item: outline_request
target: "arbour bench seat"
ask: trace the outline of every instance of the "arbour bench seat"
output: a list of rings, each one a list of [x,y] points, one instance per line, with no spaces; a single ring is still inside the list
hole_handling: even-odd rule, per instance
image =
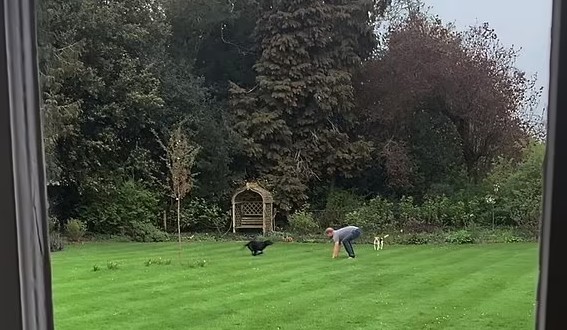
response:
[[[263,220],[260,215],[259,217],[242,217],[239,226],[236,227],[240,228],[262,228],[264,223],[263,224]]]

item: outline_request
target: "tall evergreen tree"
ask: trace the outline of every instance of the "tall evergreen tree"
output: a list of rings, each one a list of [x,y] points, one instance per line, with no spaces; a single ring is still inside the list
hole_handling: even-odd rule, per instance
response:
[[[353,134],[356,118],[352,115],[353,99],[352,72],[375,50],[374,20],[385,10],[388,1],[370,0],[346,1],[280,0],[261,3],[261,15],[256,25],[255,35],[258,43],[259,58],[254,68],[256,73],[256,86],[247,90],[235,84],[231,86],[231,104],[235,118],[234,129],[240,137],[249,162],[248,177],[255,179],[264,179],[277,194],[281,209],[289,209],[302,204],[307,198],[307,187],[311,181],[333,182],[336,177],[349,176],[361,169],[369,158],[372,145]]]
[[[47,156],[50,181],[60,183],[56,196],[50,194],[53,206],[60,211],[57,215],[63,218],[79,215],[80,211],[89,205],[88,193],[113,189],[115,183],[129,177],[156,185],[160,174],[158,148],[151,130],[163,117],[165,110],[160,75],[163,70],[167,42],[170,31],[160,2],[154,0],[102,1],[89,0],[79,1],[47,0],[40,7],[40,67],[46,124]],[[66,202],[57,208],[57,199]]]

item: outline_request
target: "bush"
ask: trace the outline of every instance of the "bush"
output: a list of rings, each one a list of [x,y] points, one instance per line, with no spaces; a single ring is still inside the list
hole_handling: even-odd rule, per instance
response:
[[[181,230],[185,232],[208,231],[216,231],[219,235],[224,234],[230,225],[230,218],[218,205],[210,203],[201,198],[193,198],[184,203],[181,212]],[[176,212],[171,212],[171,222],[175,224],[175,228],[177,228],[177,216]]]
[[[495,206],[498,224],[517,226],[524,231],[529,233],[533,237],[537,237],[542,213],[543,179],[543,165],[545,154],[545,145],[540,143],[532,143],[525,151],[523,160],[517,164],[501,159],[491,172],[487,180],[487,185],[486,189],[489,194],[493,195],[496,201]]]
[[[266,235],[262,235],[263,238],[271,240],[275,242],[283,242],[288,240],[290,236],[284,232],[278,231],[272,231]]]
[[[85,206],[81,211],[81,216],[86,222],[90,231],[99,234],[122,235],[131,237],[136,240],[141,241],[150,241],[161,240],[163,234],[153,225],[158,222],[159,204],[159,200],[156,194],[145,187],[142,183],[130,180],[124,182],[120,182],[116,184],[108,183],[97,188],[85,192]]]
[[[446,238],[446,242],[453,244],[470,244],[474,243],[474,239],[472,234],[467,230],[461,230],[447,234]]]
[[[402,197],[397,204],[396,213],[398,221],[395,225],[399,228],[403,228],[410,232],[434,232],[441,228],[466,228],[476,223],[489,224],[491,217],[491,205],[487,204],[484,195],[481,196],[477,195],[485,193],[481,191],[467,194],[463,193],[452,198],[444,196],[425,196],[423,201],[420,206],[415,203],[412,197]]]
[[[86,233],[86,226],[84,222],[74,219],[72,219],[68,221],[68,222],[65,226],[65,230],[68,238],[69,240],[77,242],[81,240]]]
[[[487,243],[513,243],[520,242],[529,241],[530,239],[529,235],[515,228],[497,228],[494,230],[484,228],[482,229],[478,229],[474,231],[474,237],[476,237],[476,242]]]
[[[314,219],[312,213],[302,210],[291,215],[289,219],[290,229],[292,232],[302,234],[312,234],[321,231],[320,227],[318,225]]]
[[[413,197],[409,196],[402,196],[398,204],[398,225],[402,227],[408,223],[412,223],[419,222],[420,218],[420,211],[419,206],[415,205]]]
[[[415,234],[410,234],[407,238],[404,243],[410,245],[423,245],[428,244],[428,240],[429,241],[426,235],[425,234],[413,233]]]
[[[64,248],[64,242],[63,238],[61,234],[57,232],[52,232],[49,234],[49,238],[50,250],[52,252],[62,251]]]
[[[342,226],[347,225],[347,214],[356,210],[363,205],[363,199],[350,191],[342,190],[332,190],[327,196],[325,208],[318,217],[317,222],[322,229],[331,226]]]
[[[385,232],[388,227],[392,227],[394,224],[394,204],[385,199],[377,196],[376,198],[372,199],[356,210],[347,214],[347,220],[349,225],[355,225],[361,228],[365,232],[371,235],[371,233],[378,233]]]
[[[60,224],[58,219],[54,218],[48,218],[48,232],[49,238],[50,252],[55,252],[60,251],[64,249],[64,241],[62,236],[59,231],[60,231]]]
[[[140,242],[160,242],[167,241],[169,238],[167,234],[159,229],[157,227],[150,223],[133,222],[130,229],[125,233],[135,241]]]

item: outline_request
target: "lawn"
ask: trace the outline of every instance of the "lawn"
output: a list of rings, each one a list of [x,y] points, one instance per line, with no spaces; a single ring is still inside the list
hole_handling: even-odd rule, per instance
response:
[[[178,258],[178,247],[173,243],[138,244],[134,243],[94,243],[70,247],[52,255],[53,282],[56,330],[119,329],[397,329],[533,329],[538,250],[535,244],[509,244],[454,246],[387,246],[384,251],[374,252],[371,245],[354,245],[359,257],[354,260],[346,260],[343,249],[340,260],[331,260],[331,244],[278,243],[267,248],[264,255],[253,257],[237,242],[227,243],[190,243],[183,245],[182,265]],[[171,259],[171,264],[145,266],[145,260],[158,257]],[[107,261],[118,262],[119,268],[115,270],[107,269]],[[203,267],[194,267],[196,260],[206,260]],[[95,264],[100,266],[100,271],[92,271]]]

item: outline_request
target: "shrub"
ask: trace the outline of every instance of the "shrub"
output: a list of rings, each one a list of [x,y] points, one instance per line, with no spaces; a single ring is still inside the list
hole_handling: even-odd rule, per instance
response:
[[[356,210],[363,205],[363,199],[350,191],[334,189],[327,196],[325,208],[318,218],[317,221],[321,228],[325,228],[332,225],[337,226],[342,226],[347,224],[347,214]]]
[[[383,232],[394,224],[394,204],[385,199],[380,197],[377,197],[372,199],[356,210],[347,214],[347,218],[348,224],[360,227],[364,232],[371,233]]]
[[[273,231],[265,235],[261,235],[265,237],[265,239],[269,239],[275,242],[282,241],[287,241],[285,240],[289,237],[285,232],[277,231]]]
[[[141,242],[160,242],[167,241],[169,238],[167,234],[156,227],[152,224],[148,223],[144,223],[134,222],[131,227],[127,233],[134,241]]]
[[[423,245],[428,244],[428,239],[426,235],[417,233],[413,233],[415,234],[410,234],[407,238],[404,243],[410,245]]]
[[[403,227],[405,224],[411,223],[418,222],[420,217],[420,211],[419,206],[415,205],[413,197],[409,196],[402,196],[398,204],[398,225]]]
[[[533,237],[537,237],[542,213],[543,179],[543,165],[545,154],[545,145],[540,143],[533,143],[526,148],[522,161],[515,164],[509,161],[504,160],[500,160],[491,172],[487,180],[487,189],[496,198],[496,202],[495,206],[499,223],[505,225],[514,225],[527,232]]]
[[[219,235],[224,233],[230,225],[230,218],[218,205],[210,203],[201,198],[193,198],[185,202],[181,211],[181,230],[185,232],[206,231],[216,231]],[[176,212],[171,212],[171,222],[175,224],[177,223],[177,216]]]
[[[64,248],[64,242],[63,238],[61,234],[57,232],[52,232],[49,234],[49,238],[50,250],[52,252],[62,251]]]
[[[467,230],[460,230],[458,231],[449,233],[446,237],[446,242],[453,244],[470,244],[474,243],[474,239],[472,234]]]
[[[504,236],[504,242],[507,243],[516,243],[525,241],[521,237],[513,235],[506,235],[508,236]]]
[[[295,233],[307,234],[316,233],[320,231],[320,229],[318,225],[315,221],[311,212],[303,210],[296,212],[290,216],[289,220],[290,226],[290,230]]]
[[[159,201],[156,194],[145,187],[142,183],[131,180],[117,183],[106,183],[100,187],[85,192],[85,205],[81,211],[82,218],[86,221],[89,228],[92,232],[100,234],[125,235],[139,241],[149,241],[162,240],[164,236],[153,224],[158,221]]]
[[[510,243],[523,242],[528,240],[521,231],[513,228],[497,228],[496,230],[486,229],[479,229],[474,232],[476,238],[478,236],[477,241],[484,243]]]
[[[54,218],[49,218],[48,221],[48,232],[49,238],[50,252],[55,252],[60,251],[64,249],[64,241],[62,236],[59,231],[60,224],[58,219]]]
[[[100,270],[100,267],[97,265],[93,265],[93,272],[96,272]]]
[[[65,224],[65,229],[67,236],[69,240],[77,242],[81,240],[85,234],[86,232],[86,226],[84,222],[74,219],[70,219],[66,225]]]

